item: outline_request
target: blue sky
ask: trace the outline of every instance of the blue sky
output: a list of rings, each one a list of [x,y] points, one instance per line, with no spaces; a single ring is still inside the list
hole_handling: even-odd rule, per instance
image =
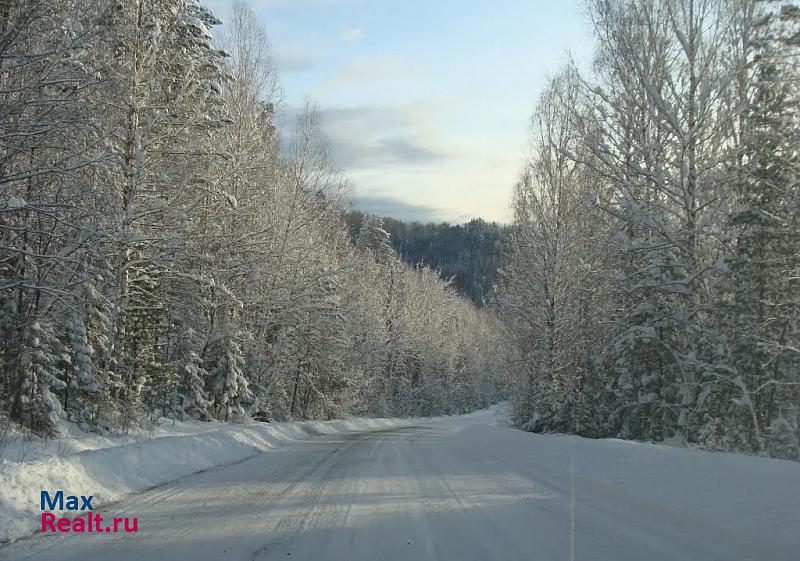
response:
[[[523,163],[528,137],[528,119],[544,83],[571,56],[583,64],[591,58],[591,36],[581,0],[271,0],[252,0],[250,4],[266,26],[279,67],[286,112],[291,113],[308,99],[319,106],[337,164],[354,187],[356,207],[403,219],[465,221],[478,216],[490,220],[507,220],[510,192]],[[205,2],[224,20],[228,1],[213,0]]]

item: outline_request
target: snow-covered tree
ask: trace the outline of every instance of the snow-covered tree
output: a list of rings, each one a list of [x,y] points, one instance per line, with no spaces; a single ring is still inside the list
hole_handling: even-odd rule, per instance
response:
[[[793,349],[800,336],[797,313],[800,302],[800,289],[795,274],[800,266],[800,230],[797,215],[799,209],[800,159],[794,147],[800,139],[800,98],[796,92],[798,47],[792,43],[796,33],[799,14],[786,7],[780,8],[774,4],[751,13],[753,50],[747,69],[752,77],[748,91],[752,95],[743,111],[736,157],[734,198],[728,222],[731,247],[725,259],[728,273],[719,288],[719,306],[728,362],[726,373],[731,382],[719,388],[708,418],[724,420],[716,433],[732,448],[776,453],[772,441],[778,439],[782,450],[795,450],[787,442],[800,438],[794,419],[798,397],[800,357]],[[798,458],[796,450],[785,457]]]

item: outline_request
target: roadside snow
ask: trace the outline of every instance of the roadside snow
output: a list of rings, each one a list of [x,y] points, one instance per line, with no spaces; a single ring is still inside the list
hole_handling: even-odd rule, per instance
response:
[[[52,438],[36,438],[13,431],[9,435],[8,440],[0,449],[0,460],[6,460],[10,462],[29,462],[55,456],[62,457],[89,450],[94,450],[136,443],[168,436],[180,436],[205,433],[219,430],[233,425],[219,422],[176,421],[164,418],[160,420],[157,426],[150,431],[138,429],[126,435],[112,435],[84,431],[75,423],[61,420],[59,436]]]
[[[152,433],[129,436],[106,436],[84,433],[74,425],[66,424],[62,438],[46,440],[18,440],[6,449],[0,462],[0,543],[20,538],[33,533],[37,525],[41,490],[63,490],[67,493],[81,491],[95,495],[97,502],[106,504],[118,500],[127,494],[159,485],[220,465],[234,463],[279,446],[316,435],[376,430],[409,425],[409,420],[350,418],[338,421],[312,421],[288,423],[252,423],[244,424],[165,421]]]
[[[196,561],[291,559],[297,561],[328,559],[403,561],[414,559],[449,561],[458,559],[644,561],[797,561],[800,548],[800,463],[734,454],[712,453],[666,445],[527,433],[504,426],[502,407],[462,416],[398,421],[353,420],[345,422],[239,426],[98,450],[32,464],[41,474],[15,469],[14,496],[19,510],[0,520],[0,524],[39,517],[21,505],[35,505],[42,485],[61,485],[71,493],[103,492],[112,498],[213,464],[213,457],[231,463],[131,496],[113,506],[98,498],[98,509],[104,516],[137,515],[142,529],[137,534],[40,534],[0,548],[0,558],[9,561],[111,559],[123,561],[190,559]],[[232,461],[295,439],[295,443],[238,462]],[[320,432],[335,434],[318,438],[305,437]]]

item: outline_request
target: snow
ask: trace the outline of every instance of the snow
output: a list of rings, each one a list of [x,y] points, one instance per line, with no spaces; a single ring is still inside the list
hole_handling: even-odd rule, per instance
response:
[[[360,560],[589,559],[615,561],[796,560],[800,541],[800,463],[616,440],[593,440],[561,435],[538,435],[507,428],[491,410],[460,417],[399,421],[354,421],[282,426],[288,444],[228,466],[206,471],[108,505],[95,501],[103,514],[139,517],[139,534],[38,535],[0,549],[0,558],[11,560],[57,558],[65,561],[96,558],[204,561],[229,559]],[[152,455],[135,454],[136,444],[81,454],[111,456],[96,464],[118,469],[104,477],[103,484],[114,488],[111,474],[127,481],[166,462],[173,476],[178,472],[167,454],[186,457],[196,467],[218,447],[238,450],[237,457],[246,458],[255,446],[267,450],[265,427],[243,427],[151,440]],[[97,475],[88,464],[80,473],[75,465],[65,491],[84,494],[95,489],[79,478]],[[40,482],[16,483],[36,494]],[[329,433],[308,438],[309,431]]]
[[[32,534],[37,527],[39,508],[38,495],[41,490],[78,489],[96,496],[99,503],[113,502],[130,493],[156,486],[219,465],[236,462],[276,447],[315,435],[382,429],[408,424],[406,420],[350,418],[333,422],[313,421],[289,423],[257,423],[239,424],[225,423],[175,422],[164,419],[156,431],[130,436],[105,436],[83,432],[72,423],[64,423],[64,434],[61,438],[28,440],[17,437],[4,449],[0,465],[0,543]]]
[[[22,198],[11,195],[7,203],[8,208],[14,210],[15,210],[27,207],[27,202]]]

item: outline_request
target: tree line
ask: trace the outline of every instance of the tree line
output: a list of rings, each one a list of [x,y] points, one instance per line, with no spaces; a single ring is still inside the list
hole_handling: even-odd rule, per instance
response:
[[[345,219],[348,186],[332,164],[316,111],[308,106],[284,140],[275,125],[280,88],[267,37],[247,5],[236,1],[225,26],[211,12],[193,0],[9,0],[0,7],[0,415],[39,434],[52,434],[64,417],[96,430],[124,431],[161,417],[232,420],[251,415],[266,419],[329,418],[347,413],[378,415],[423,415],[466,411],[495,399],[493,352],[497,334],[494,319],[459,296],[429,268],[408,266],[399,259],[379,218],[364,216],[357,239],[350,240]]]
[[[596,55],[589,73],[569,64],[551,80],[532,117],[530,160],[515,189],[507,271],[500,303],[512,372],[516,423],[528,429],[659,441],[675,437],[710,448],[800,459],[800,169],[799,8],[784,2],[744,0],[590,0],[587,4],[596,41]]]

